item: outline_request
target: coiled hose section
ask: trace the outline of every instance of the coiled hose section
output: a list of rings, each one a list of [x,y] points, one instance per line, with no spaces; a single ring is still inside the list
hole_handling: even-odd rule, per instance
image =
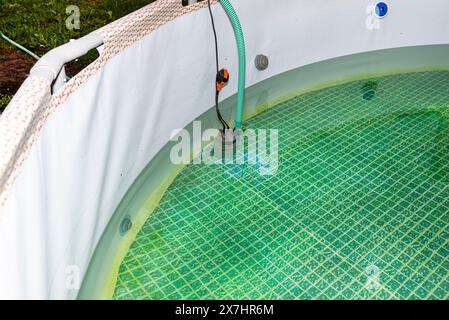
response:
[[[246,66],[246,53],[244,37],[242,28],[237,14],[234,9],[229,0],[220,0],[220,2],[227,14],[232,23],[234,30],[238,48],[239,68],[238,78],[238,82],[237,105],[236,110],[235,129],[242,129],[242,123],[244,107],[245,88]]]

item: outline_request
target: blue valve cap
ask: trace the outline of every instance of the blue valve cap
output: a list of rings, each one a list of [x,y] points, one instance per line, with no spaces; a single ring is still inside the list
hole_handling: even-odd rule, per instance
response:
[[[388,5],[384,2],[380,2],[376,4],[375,10],[376,14],[379,18],[383,18],[387,15],[389,10]]]

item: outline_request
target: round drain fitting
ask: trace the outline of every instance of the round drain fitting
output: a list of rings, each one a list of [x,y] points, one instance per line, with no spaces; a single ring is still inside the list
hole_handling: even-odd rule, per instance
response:
[[[255,59],[255,65],[257,69],[257,70],[262,71],[267,69],[269,65],[269,60],[267,56],[260,54],[261,55],[257,55]]]
[[[128,216],[122,220],[122,221],[120,225],[120,233],[122,236],[128,233],[130,229],[131,229],[133,224],[132,223],[131,218]]]

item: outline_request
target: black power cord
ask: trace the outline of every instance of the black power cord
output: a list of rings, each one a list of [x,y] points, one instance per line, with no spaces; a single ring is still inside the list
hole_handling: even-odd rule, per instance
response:
[[[215,43],[215,47],[216,69],[216,74],[218,75],[220,71],[219,68],[219,58],[218,41],[217,36],[214,19],[211,7],[211,2],[212,1],[208,0],[208,6],[211,19],[212,27],[214,35]],[[215,92],[215,106],[217,114],[217,116],[221,123],[223,127],[223,131],[227,130],[225,129],[230,129],[230,127],[226,121],[225,121],[220,112],[219,107],[219,96],[220,92],[217,88],[216,83],[214,84]]]

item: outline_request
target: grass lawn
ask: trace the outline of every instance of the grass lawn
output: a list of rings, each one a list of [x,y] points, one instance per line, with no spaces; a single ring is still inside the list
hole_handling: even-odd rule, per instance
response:
[[[31,0],[1,0],[0,5],[0,32],[39,55],[42,55],[50,50],[67,42],[71,39],[75,39],[85,35],[117,19],[154,1],[154,0]],[[4,108],[24,80],[35,61],[13,47],[0,38],[0,110]],[[66,25],[66,8],[70,5],[77,5],[80,10],[80,30],[67,30]],[[90,62],[92,57],[85,57],[78,62],[74,69],[82,69]]]
[[[0,94],[0,109],[2,109],[7,106],[8,102],[9,103],[13,96],[11,95],[4,95]]]

